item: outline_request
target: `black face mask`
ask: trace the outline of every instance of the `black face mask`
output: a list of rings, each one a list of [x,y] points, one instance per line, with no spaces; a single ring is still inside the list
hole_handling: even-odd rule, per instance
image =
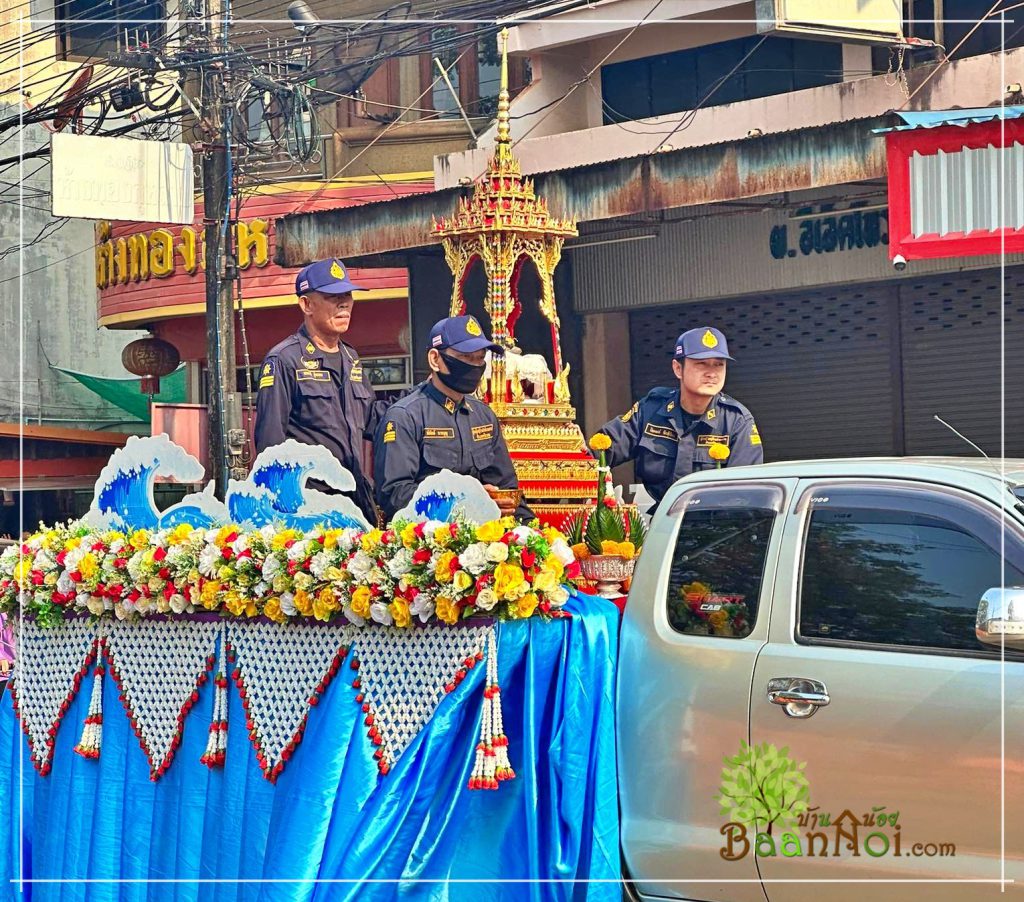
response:
[[[477,389],[485,371],[485,365],[473,365],[443,353],[441,355],[446,363],[449,371],[448,373],[437,372],[437,376],[442,383],[451,390],[464,395],[472,394]]]

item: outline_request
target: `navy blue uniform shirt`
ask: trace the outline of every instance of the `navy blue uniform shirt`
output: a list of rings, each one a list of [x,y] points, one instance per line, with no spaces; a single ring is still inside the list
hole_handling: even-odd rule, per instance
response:
[[[482,483],[504,488],[518,488],[518,480],[496,416],[488,405],[476,399],[465,398],[458,404],[427,381],[419,385],[403,398],[390,406],[378,425],[374,442],[374,477],[377,501],[388,519],[409,502],[419,482],[443,469],[475,477]],[[534,514],[522,503],[515,515],[521,519],[531,520]]]
[[[721,466],[738,466],[763,463],[763,451],[760,436],[752,414],[746,407],[724,393],[716,395],[705,413],[699,417],[686,413],[679,405],[679,389],[655,388],[623,415],[612,420],[599,429],[613,441],[606,455],[609,465],[613,467],[630,460],[636,462],[636,476],[657,503],[675,481],[693,472],[718,466],[708,453],[711,444],[720,443],[728,446],[730,454]]]
[[[255,439],[257,453],[290,437],[302,443],[325,446],[356,479],[357,489],[354,499],[373,525],[377,518],[372,498],[372,487],[361,465],[364,436],[369,439],[375,420],[387,402],[375,402],[375,394],[356,351],[341,341],[338,353],[325,352],[316,347],[304,327],[271,349],[261,366],[256,410]]]

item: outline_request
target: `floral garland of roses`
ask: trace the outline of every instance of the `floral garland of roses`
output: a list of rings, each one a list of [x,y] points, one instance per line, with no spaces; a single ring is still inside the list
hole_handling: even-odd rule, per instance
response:
[[[321,621],[410,627],[414,621],[452,624],[475,615],[504,620],[559,616],[569,594],[563,584],[579,578],[579,562],[558,530],[517,525],[511,517],[484,523],[396,520],[385,530],[315,528],[307,533],[270,526],[248,531],[232,524],[208,530],[183,524],[166,530],[122,532],[95,529],[75,521],[44,529],[0,554],[0,612],[16,611],[23,592],[23,611],[41,626],[57,625],[66,615],[81,612],[124,619],[140,616],[186,614],[207,611],[240,618],[266,617],[280,623],[303,617]]]

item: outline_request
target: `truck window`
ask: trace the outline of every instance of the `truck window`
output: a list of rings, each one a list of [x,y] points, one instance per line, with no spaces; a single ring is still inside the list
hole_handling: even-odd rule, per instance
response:
[[[693,490],[680,497],[674,507],[683,513],[672,557],[666,601],[669,623],[677,631],[688,634],[740,638],[747,636],[755,625],[771,531],[784,497],[781,489],[769,486],[719,487]]]
[[[928,490],[832,488],[814,488],[804,547],[798,635],[803,638],[951,650],[990,651],[976,640],[974,628],[978,604],[985,590],[1002,585],[1024,585],[1021,545],[1010,529],[1006,529],[1006,565],[1003,573],[999,519],[971,503]]]

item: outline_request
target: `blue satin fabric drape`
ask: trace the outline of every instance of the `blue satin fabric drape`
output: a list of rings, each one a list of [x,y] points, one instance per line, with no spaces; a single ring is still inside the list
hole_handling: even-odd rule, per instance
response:
[[[38,902],[166,900],[232,902],[439,900],[513,900],[566,902],[620,899],[614,708],[618,612],[604,600],[575,595],[568,604],[572,620],[505,623],[498,625],[499,672],[506,729],[516,778],[495,791],[467,791],[479,726],[485,668],[477,666],[439,708],[387,777],[379,778],[347,664],[310,716],[304,738],[275,786],[262,777],[246,734],[238,693],[231,690],[226,768],[212,771],[200,764],[212,712],[213,691],[208,683],[187,719],[182,744],[168,772],[155,784],[109,678],[105,678],[103,744],[100,759],[90,762],[73,753],[88,708],[88,679],[58,730],[52,772],[41,779],[30,764],[27,746],[6,695],[0,713],[0,898],[18,898],[13,879],[99,881],[25,883],[25,898]]]

